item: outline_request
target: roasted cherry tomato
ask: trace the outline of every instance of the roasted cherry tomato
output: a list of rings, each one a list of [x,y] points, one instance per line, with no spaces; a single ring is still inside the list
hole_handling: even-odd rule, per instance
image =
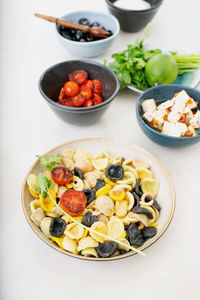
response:
[[[71,97],[77,95],[79,93],[79,89],[80,89],[78,84],[76,82],[72,81],[69,81],[65,83],[64,86],[64,91],[65,95]]]
[[[54,182],[55,182],[60,185],[64,185],[71,182],[73,178],[73,174],[72,171],[65,167],[58,167],[54,168],[51,172],[51,176]]]
[[[97,94],[101,95],[103,87],[103,86],[100,80],[96,79],[94,79],[93,81],[92,79],[93,87],[93,92]]]
[[[83,105],[86,99],[85,100],[85,96],[84,96],[79,93],[79,94],[71,98],[72,100],[72,104],[70,105],[74,107],[78,107],[82,105]]]
[[[72,99],[69,97],[67,97],[67,98],[59,100],[58,103],[62,105],[68,106],[72,106]]]
[[[94,105],[97,105],[103,102],[102,97],[99,95],[95,93],[93,93],[93,98],[92,98]]]
[[[58,99],[58,101],[62,100],[66,98],[64,91],[64,88],[61,88],[60,93]]]
[[[86,97],[84,98],[87,100],[91,99],[92,95],[92,91],[91,88],[87,87],[86,85],[82,85],[80,89],[80,94]]]
[[[85,195],[84,192],[80,191],[75,191],[77,190],[70,189],[63,193],[60,199],[60,200],[59,204],[62,209],[71,216],[76,216],[82,214],[83,210],[84,211],[87,204],[87,200]]]
[[[83,106],[86,107],[92,107],[94,105],[92,100],[90,99],[85,101]]]
[[[69,77],[70,81],[74,81],[79,85],[85,84],[87,81],[88,77],[88,73],[86,71],[82,70],[75,70],[74,72],[69,74]]]
[[[92,91],[93,87],[93,83],[92,80],[88,80],[85,85],[91,89]]]

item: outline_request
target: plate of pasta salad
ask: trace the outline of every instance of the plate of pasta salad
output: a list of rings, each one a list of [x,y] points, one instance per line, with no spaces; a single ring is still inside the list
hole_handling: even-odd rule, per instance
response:
[[[85,138],[67,142],[54,148],[43,155],[36,154],[38,159],[29,171],[25,178],[22,190],[22,204],[25,216],[30,226],[39,237],[50,246],[62,253],[81,259],[102,261],[123,258],[135,254],[146,256],[145,249],[157,241],[167,228],[173,216],[175,204],[175,192],[170,178],[166,170],[158,160],[144,149],[132,143],[116,139],[104,137]]]

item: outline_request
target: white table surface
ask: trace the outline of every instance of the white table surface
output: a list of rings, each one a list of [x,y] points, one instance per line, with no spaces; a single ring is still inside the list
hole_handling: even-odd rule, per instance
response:
[[[135,115],[136,96],[128,91],[121,92],[105,115],[96,124],[86,127],[78,127],[61,122],[43,100],[37,88],[39,76],[49,66],[62,61],[77,58],[64,50],[56,38],[54,26],[35,18],[33,14],[37,12],[56,16],[60,16],[69,11],[87,9],[108,12],[104,0],[76,0],[72,1],[38,0],[31,1],[21,0],[2,0],[0,4],[1,78],[0,82],[1,106],[0,122],[1,126],[1,177],[0,182],[1,188],[0,207],[1,291],[0,300],[78,299],[82,300],[89,299],[147,299],[151,300],[186,299],[199,300],[200,253],[199,232],[200,201],[199,182],[200,167],[199,152],[199,144],[184,149],[169,149],[155,144],[146,138],[138,126]],[[144,258],[138,255],[118,261],[98,263],[78,260],[58,253],[41,241],[33,232],[26,221],[21,206],[20,194],[23,180],[27,171],[35,160],[35,155],[40,154],[57,145],[71,139],[90,136],[104,136],[119,137],[133,142],[145,148],[154,155],[165,165],[174,183],[177,200],[175,213],[172,223],[161,239],[144,252],[148,255]],[[148,43],[167,48],[177,48],[187,52],[197,51],[200,47],[199,36],[200,20],[199,15],[200,5],[198,0],[166,0],[149,28],[149,36]],[[103,56],[93,59],[100,62],[115,52],[124,48],[125,44],[133,42],[140,33],[134,34],[120,32],[115,44]]]

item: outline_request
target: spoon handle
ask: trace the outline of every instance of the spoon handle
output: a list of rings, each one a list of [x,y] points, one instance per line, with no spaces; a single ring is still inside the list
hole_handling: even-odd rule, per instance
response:
[[[68,20],[56,18],[51,16],[47,16],[39,14],[35,14],[36,17],[40,18],[45,20],[59,25],[62,26],[73,29],[80,30],[85,32],[89,32],[90,31],[90,27],[89,26],[85,26],[80,24],[77,24]]]

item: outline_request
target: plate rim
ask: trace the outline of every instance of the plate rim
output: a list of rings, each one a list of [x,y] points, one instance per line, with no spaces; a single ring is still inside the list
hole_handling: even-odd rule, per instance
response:
[[[175,190],[171,179],[167,171],[160,161],[152,154],[142,147],[136,144],[126,140],[110,137],[96,136],[98,137],[87,137],[70,140],[64,143],[62,143],[52,148],[43,154],[43,157],[47,155],[51,152],[70,143],[74,143],[86,140],[91,140],[100,139],[113,141],[119,143],[127,143],[132,147],[137,149],[143,152],[156,162],[162,170],[166,176],[169,185],[172,198],[172,204],[168,218],[160,233],[157,235],[146,244],[138,248],[139,250],[143,251],[155,243],[162,236],[169,226],[173,218],[175,209],[176,201]],[[36,228],[38,228],[31,220],[26,211],[25,206],[25,192],[27,177],[38,163],[40,159],[37,159],[29,169],[26,173],[26,175],[22,185],[21,196],[21,203],[24,215],[27,221],[31,228],[39,238],[52,248],[59,252],[69,256],[83,260],[92,261],[111,261],[120,259],[132,256],[137,254],[136,252],[132,251],[126,253],[115,257],[101,258],[91,257],[87,257],[76,254],[71,253],[64,250],[59,247],[54,243],[38,232]]]

